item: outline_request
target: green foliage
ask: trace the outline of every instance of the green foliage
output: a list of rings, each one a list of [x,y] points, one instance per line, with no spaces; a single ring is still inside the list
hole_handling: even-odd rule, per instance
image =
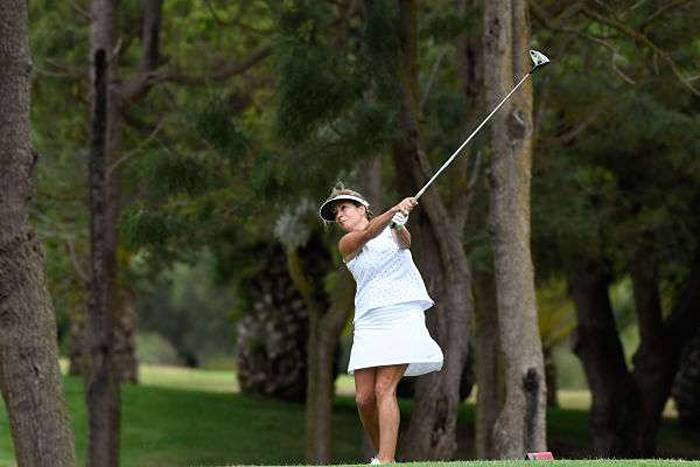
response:
[[[215,96],[211,101],[207,102],[203,109],[199,111],[195,117],[195,121],[194,125],[197,132],[214,146],[218,152],[235,162],[247,153],[249,144],[247,134],[240,128],[240,124],[235,117],[235,113],[232,111],[230,99],[225,96]]]
[[[576,322],[573,304],[567,295],[565,280],[557,279],[559,280],[553,280],[546,284],[541,284],[537,290],[537,300],[538,322],[543,348],[551,348],[561,343],[568,338],[571,333],[575,328]]]
[[[277,122],[279,134],[284,138],[292,142],[298,142],[307,137],[312,137],[314,131],[319,129],[325,124],[332,124],[335,116],[340,112],[355,98],[359,95],[360,88],[352,75],[353,69],[329,48],[304,44],[289,43],[279,51],[280,69],[280,78],[278,82],[279,109]]]
[[[165,243],[169,237],[175,235],[184,228],[182,221],[178,219],[161,212],[150,211],[138,206],[134,206],[123,212],[120,222],[120,235],[125,245],[130,249],[135,251],[141,246],[147,246],[156,247]]]
[[[395,104],[398,99],[399,87],[395,81],[395,72],[397,65],[397,52],[399,48],[399,40],[397,28],[398,20],[398,12],[396,6],[391,2],[372,2],[368,7],[368,12],[364,34],[364,41],[365,54],[363,64],[363,73],[371,77],[376,87],[376,94],[378,99]]]
[[[148,189],[151,195],[158,199],[162,199],[180,194],[194,196],[211,189],[214,184],[218,181],[212,171],[201,158],[165,152],[152,152],[141,160],[140,165],[144,181],[148,183]]]
[[[464,15],[457,14],[456,10],[437,9],[426,11],[426,16],[422,23],[419,37],[423,39],[430,38],[434,38],[437,42],[442,43],[453,41],[461,34],[471,35],[480,32],[481,17],[476,10],[468,12]]]

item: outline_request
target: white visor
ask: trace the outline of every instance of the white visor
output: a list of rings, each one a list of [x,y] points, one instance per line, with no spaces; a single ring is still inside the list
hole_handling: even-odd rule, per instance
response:
[[[349,195],[341,194],[330,199],[324,202],[321,206],[319,210],[319,215],[324,221],[335,222],[335,215],[333,211],[333,206],[335,202],[344,200],[353,201],[359,203],[364,206],[368,208],[370,203],[359,197],[353,195]]]

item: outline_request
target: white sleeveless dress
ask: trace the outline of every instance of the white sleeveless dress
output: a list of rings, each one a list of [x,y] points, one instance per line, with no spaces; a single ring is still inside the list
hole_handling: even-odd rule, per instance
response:
[[[417,376],[442,369],[444,356],[439,346],[432,338],[425,325],[425,311],[434,304],[414,263],[409,249],[402,249],[392,230],[388,227],[376,237],[367,242],[353,259],[346,263],[357,284],[355,300],[354,331],[348,371],[351,376],[356,369],[390,365],[409,364],[403,376]]]

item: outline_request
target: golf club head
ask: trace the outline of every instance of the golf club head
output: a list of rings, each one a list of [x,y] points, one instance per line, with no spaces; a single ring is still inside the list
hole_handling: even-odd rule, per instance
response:
[[[550,63],[550,59],[540,52],[535,50],[530,50],[529,52],[531,59],[533,63],[531,70],[532,73],[538,68]]]

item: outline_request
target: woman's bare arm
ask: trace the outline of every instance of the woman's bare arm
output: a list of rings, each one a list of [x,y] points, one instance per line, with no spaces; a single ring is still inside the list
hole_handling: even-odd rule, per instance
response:
[[[366,227],[362,230],[350,232],[346,234],[340,239],[338,247],[343,258],[347,259],[351,258],[370,240],[378,235],[390,224],[395,213],[400,212],[408,213],[417,205],[417,201],[412,198],[406,198],[399,203],[380,215],[370,220]]]
[[[371,219],[365,229],[357,231],[349,232],[340,239],[338,247],[342,256],[347,259],[352,257],[370,240],[378,235],[390,224],[394,214],[400,210],[395,206],[380,215]]]

